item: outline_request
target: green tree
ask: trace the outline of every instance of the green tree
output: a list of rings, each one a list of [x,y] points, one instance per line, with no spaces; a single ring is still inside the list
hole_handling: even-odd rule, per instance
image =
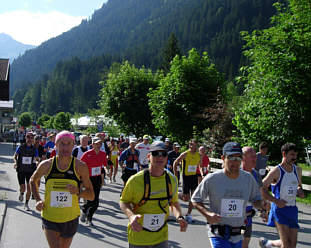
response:
[[[217,89],[222,87],[224,82],[220,73],[216,70],[215,65],[211,63],[206,52],[202,56],[194,49],[189,51],[188,57],[184,56],[182,57],[176,56],[171,65],[170,72],[161,80],[158,88],[149,92],[149,104],[153,117],[153,122],[160,133],[170,137],[174,137],[178,141],[183,142],[189,139],[193,136],[194,131],[199,135],[205,129],[212,125],[212,121],[207,121],[204,115],[206,108],[211,107],[216,103],[217,93]]]
[[[166,72],[168,72],[170,68],[170,64],[171,62],[174,58],[177,55],[181,56],[181,50],[178,43],[178,40],[175,34],[173,32],[170,36],[168,41],[165,47],[162,52],[162,63],[160,68],[164,70]]]
[[[245,144],[256,145],[263,140],[270,142],[272,148],[276,148],[279,155],[279,148],[283,143],[291,141],[300,144],[303,138],[311,139],[311,129],[306,127],[311,127],[311,72],[311,7],[310,0],[290,0],[287,8],[277,3],[278,14],[273,18],[272,27],[261,31],[257,31],[250,34],[243,34],[249,49],[244,53],[251,62],[250,66],[245,67],[242,75],[239,80],[246,82],[246,87],[241,104],[235,107],[235,114],[234,123],[238,129],[241,142]]]
[[[22,113],[19,117],[19,120],[18,121],[20,126],[22,126],[26,128],[26,127],[30,126],[32,121],[30,113],[26,112]]]
[[[43,114],[43,115],[39,117],[37,123],[42,126],[45,127],[47,122],[51,119],[51,116],[47,115],[48,114]]]
[[[72,126],[71,125],[70,118],[70,114],[68,113],[60,112],[55,116],[54,123],[54,128],[60,130],[70,130]]]
[[[159,74],[153,74],[151,70],[148,70],[143,67],[139,69],[134,66],[129,64],[129,62],[124,62],[118,71],[117,71],[115,66],[108,76],[107,80],[99,83],[103,86],[100,93],[101,100],[99,102],[100,105],[104,114],[116,121],[122,131],[129,134],[143,135],[145,133],[153,133],[154,127],[152,121],[151,113],[148,106],[148,99],[147,94],[150,88],[156,88],[159,76]]]

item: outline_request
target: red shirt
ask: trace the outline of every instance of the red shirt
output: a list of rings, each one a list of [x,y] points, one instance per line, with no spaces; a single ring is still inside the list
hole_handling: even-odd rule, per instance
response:
[[[204,155],[202,159],[202,163],[201,166],[203,170],[204,175],[208,174],[208,173],[209,157],[206,155]],[[199,168],[200,167],[197,167],[197,171],[196,173],[200,175],[201,174]]]
[[[85,162],[89,169],[89,176],[97,176],[101,175],[102,167],[103,166],[107,166],[107,160],[106,153],[102,151],[100,151],[96,154],[95,150],[93,149],[91,149],[83,154],[81,158],[81,161]]]

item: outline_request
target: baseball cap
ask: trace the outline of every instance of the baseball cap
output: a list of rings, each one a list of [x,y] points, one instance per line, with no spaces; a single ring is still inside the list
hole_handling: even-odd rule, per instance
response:
[[[182,147],[177,143],[179,142],[174,142],[173,146],[178,147]]]
[[[148,139],[149,141],[149,136],[147,135],[145,135],[144,134],[143,139]]]
[[[129,141],[129,143],[136,143],[137,142],[137,138],[130,138]]]
[[[161,141],[154,141],[150,146],[150,152],[155,151],[166,151],[166,145]]]
[[[97,137],[93,137],[95,138],[92,138],[92,143],[95,143],[93,144],[101,142],[101,139]]]
[[[170,139],[169,138],[165,138],[165,142],[170,142]]]
[[[223,150],[223,155],[229,155],[238,154],[242,154],[242,149],[239,143],[235,142],[228,142],[224,145]]]

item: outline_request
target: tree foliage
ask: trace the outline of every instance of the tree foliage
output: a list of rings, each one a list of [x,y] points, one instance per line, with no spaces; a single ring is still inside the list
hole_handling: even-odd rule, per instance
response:
[[[205,129],[209,127],[212,123],[206,120],[204,113],[207,107],[211,107],[216,103],[217,89],[223,86],[224,81],[220,73],[216,70],[215,65],[211,63],[206,52],[202,56],[194,49],[189,51],[188,57],[184,56],[182,57],[176,56],[172,62],[170,70],[166,76],[160,80],[160,84],[156,90],[150,91],[149,95],[149,105],[152,112],[153,122],[160,133],[174,138],[181,142],[183,142],[191,138],[194,132],[201,133]]]
[[[238,129],[241,140],[244,144],[256,145],[263,140],[270,142],[273,147],[279,148],[284,142],[294,142],[299,144],[304,137],[310,139],[311,135],[311,113],[311,28],[311,4],[310,0],[290,0],[287,7],[277,4],[278,13],[273,19],[271,28],[249,34],[244,33],[244,39],[246,40],[248,49],[245,54],[251,62],[250,66],[245,67],[242,75],[239,79],[247,83],[243,98],[240,105],[235,108],[235,114],[234,123]]]
[[[170,64],[173,59],[176,55],[180,56],[182,55],[181,50],[180,46],[179,48],[178,40],[175,34],[173,32],[170,36],[168,41],[162,52],[162,60],[161,69],[162,69],[166,72],[168,72],[170,68]]]
[[[43,127],[46,127],[47,124],[46,124],[51,118],[52,117],[46,114],[43,114],[43,115],[39,117],[37,123]]]
[[[139,69],[132,65],[128,62],[124,62],[118,69],[115,65],[109,74],[107,80],[101,82],[102,87],[100,94],[101,99],[99,103],[105,115],[114,119],[123,131],[129,134],[133,133],[137,135],[142,135],[146,133],[153,133],[154,129],[151,119],[151,113],[148,106],[148,99],[147,94],[150,88],[154,88],[157,86],[157,82],[160,76],[159,74],[153,74],[151,70],[148,70],[143,67]]]
[[[20,126],[25,127],[25,128],[30,126],[32,122],[31,116],[30,113],[26,112],[22,113],[19,117],[19,118],[18,122]]]
[[[61,112],[57,113],[54,120],[53,127],[58,130],[70,130],[72,126],[70,120],[70,114],[68,113]]]

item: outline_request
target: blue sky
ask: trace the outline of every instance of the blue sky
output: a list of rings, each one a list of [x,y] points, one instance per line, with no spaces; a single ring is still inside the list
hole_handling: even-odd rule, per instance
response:
[[[40,45],[43,41],[56,36],[71,29],[71,28],[80,24],[82,19],[90,17],[96,9],[99,9],[108,0],[2,0],[0,6],[0,33],[6,33],[16,40],[25,44]]]

